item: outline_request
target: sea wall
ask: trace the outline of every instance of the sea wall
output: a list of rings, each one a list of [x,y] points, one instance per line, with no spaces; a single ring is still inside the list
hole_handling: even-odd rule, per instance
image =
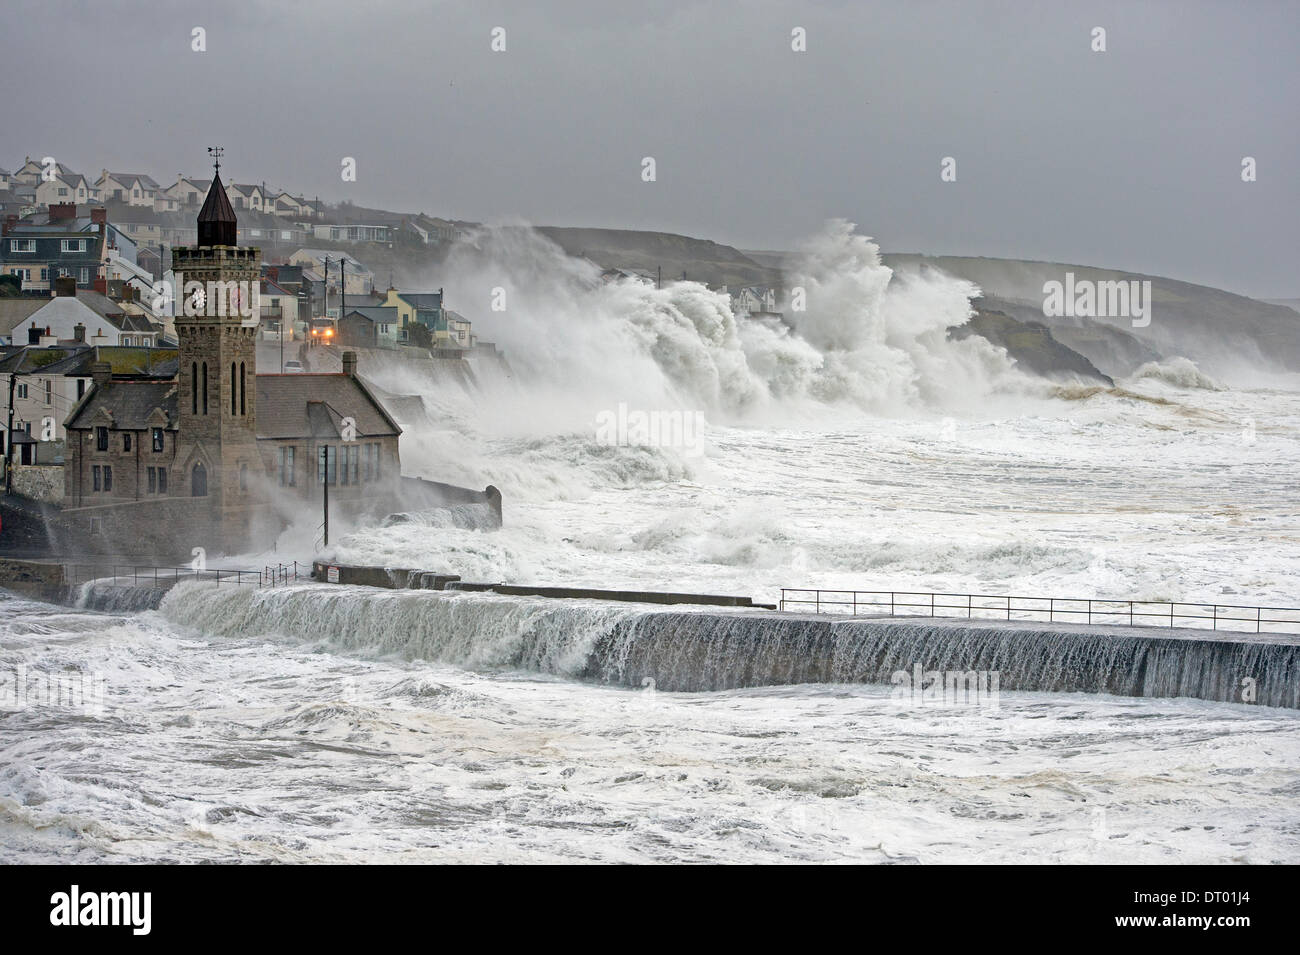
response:
[[[896,673],[948,671],[996,674],[999,691],[1083,692],[1142,697],[1179,697],[1300,708],[1300,635],[1221,633],[1141,627],[1079,626],[913,618],[845,618],[733,609],[668,611],[647,605],[590,600],[555,600],[470,592],[384,589],[317,584],[259,590],[183,583],[163,600],[162,611],[174,621],[216,635],[247,636],[270,635],[324,642],[342,650],[435,660],[469,668],[530,670],[605,683],[691,692],[804,683],[893,683]]]

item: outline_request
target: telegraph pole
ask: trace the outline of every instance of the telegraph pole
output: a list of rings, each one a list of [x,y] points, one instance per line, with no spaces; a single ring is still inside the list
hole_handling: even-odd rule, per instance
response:
[[[16,379],[17,371],[11,371],[9,382],[9,394],[8,417],[6,432],[5,466],[5,495],[12,495],[13,444],[14,405],[15,399]]]
[[[322,446],[321,451],[322,456],[323,486],[323,546],[328,548],[329,540],[329,481],[330,477],[328,467],[328,446]]]
[[[340,323],[344,316],[346,309],[345,305],[346,285],[346,257],[340,258]]]

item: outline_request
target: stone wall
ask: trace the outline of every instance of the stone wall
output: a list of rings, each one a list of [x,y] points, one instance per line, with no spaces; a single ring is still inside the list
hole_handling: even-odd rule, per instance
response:
[[[33,500],[56,504],[62,502],[64,487],[64,470],[62,466],[29,466],[15,465],[12,478],[12,486],[14,493]]]

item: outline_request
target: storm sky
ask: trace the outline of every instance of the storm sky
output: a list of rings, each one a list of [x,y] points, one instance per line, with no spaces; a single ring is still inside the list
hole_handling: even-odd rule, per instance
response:
[[[11,2],[0,31],[0,167],[13,171],[25,157],[53,156],[94,180],[101,168],[150,174],[165,186],[178,174],[208,175],[206,145],[224,145],[226,179],[261,182],[324,199],[473,220],[664,230],[756,249],[787,249],[831,217],[848,218],[886,250],[1041,259],[1150,272],[1264,297],[1300,297],[1300,2],[892,2],[888,3],[650,2],[441,3],[320,0],[300,2]],[[941,159],[956,159],[956,182],[940,181]],[[340,178],[344,156],[357,159],[357,182]],[[642,182],[642,157],[654,157],[658,181]],[[1107,52],[1092,52],[1092,28],[1105,27]],[[192,28],[205,28],[207,52],[192,51]],[[1258,181],[1242,182],[1241,162],[1256,159]],[[806,53],[791,50],[794,28],[806,30]],[[505,29],[505,52],[490,49],[494,27]]]

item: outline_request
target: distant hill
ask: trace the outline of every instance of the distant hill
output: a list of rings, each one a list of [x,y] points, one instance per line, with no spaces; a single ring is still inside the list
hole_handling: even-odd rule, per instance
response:
[[[779,285],[782,279],[779,269],[761,264],[735,248],[709,240],[668,233],[606,229],[553,227],[545,226],[536,230],[553,240],[571,255],[584,256],[602,266],[654,271],[661,267],[664,281],[680,279],[684,273],[689,280],[704,282],[710,286]]]
[[[884,253],[881,260],[897,270],[935,268],[977,284],[984,295],[973,304],[979,312],[997,315],[971,327],[1017,354],[1017,344],[1038,343],[1018,358],[1031,369],[1052,368],[1062,373],[1121,377],[1147,362],[1183,355],[1196,361],[1209,374],[1222,374],[1246,367],[1286,371],[1300,370],[1300,298],[1265,302],[1213,288],[1164,277],[1060,263],[979,257]],[[651,272],[661,268],[665,282],[685,277],[711,286],[784,285],[782,268],[789,254],[780,250],[742,250],[710,240],[670,233],[618,229],[542,226],[536,229],[571,255],[585,257],[606,268],[616,267]],[[1043,315],[1043,284],[1050,280],[1063,281],[1067,271],[1078,280],[1152,282],[1152,312],[1149,326],[1135,329],[1128,319],[1051,317]],[[404,243],[393,249],[367,249],[366,261],[381,277],[391,268],[399,281],[426,281],[446,251]],[[353,206],[346,209],[349,215],[375,221],[400,221],[402,214]],[[1011,321],[1027,327],[1013,331]],[[1045,339],[1039,325],[1051,330]]]
[[[1100,370],[1111,375],[1127,375],[1141,363],[1159,357],[1187,356],[1211,374],[1229,373],[1245,365],[1275,371],[1300,371],[1300,313],[1293,309],[1209,287],[1158,276],[1068,264],[991,258],[886,254],[882,259],[894,268],[934,267],[976,283],[983,290],[985,304],[1020,320],[1042,322],[1052,329],[1054,337],[1088,357]],[[1076,281],[1151,281],[1152,309],[1150,325],[1137,329],[1126,319],[1082,319],[1043,316],[1043,284],[1050,280],[1063,281],[1066,272],[1073,272]]]

